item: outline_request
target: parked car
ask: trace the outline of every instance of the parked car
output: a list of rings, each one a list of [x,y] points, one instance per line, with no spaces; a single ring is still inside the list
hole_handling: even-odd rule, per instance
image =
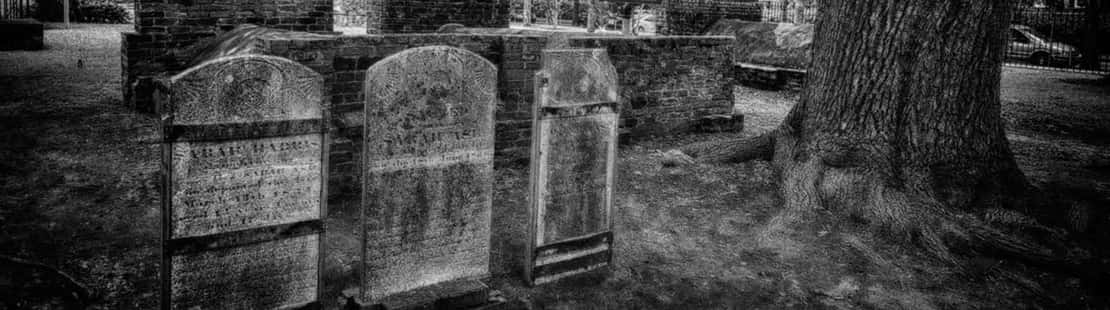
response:
[[[660,21],[658,15],[655,14],[649,11],[641,11],[634,15],[632,31],[634,35],[653,35],[657,33],[657,27]]]
[[[1026,60],[1032,64],[1040,66],[1063,65],[1076,65],[1080,63],[1081,56],[1077,48],[1064,43],[1050,41],[1047,37],[1039,33],[1031,27],[1020,25],[1012,25],[1010,28],[1010,42],[1007,51],[1007,57],[1010,58]]]
[[[510,15],[510,22],[518,22],[523,23],[524,21],[524,14],[521,12],[511,12]]]

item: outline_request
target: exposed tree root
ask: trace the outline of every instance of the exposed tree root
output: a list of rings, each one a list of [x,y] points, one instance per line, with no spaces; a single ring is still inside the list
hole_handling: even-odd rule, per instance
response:
[[[797,225],[806,225],[818,209],[826,209],[849,218],[861,220],[878,231],[880,236],[888,236],[900,242],[915,244],[939,260],[958,266],[966,265],[966,258],[984,255],[1001,256],[1019,260],[1023,262],[1101,282],[1110,275],[1106,267],[1091,263],[1081,263],[1088,258],[1069,255],[1061,245],[1041,241],[1026,234],[1031,231],[1047,235],[1045,239],[1060,238],[1059,233],[1006,206],[988,206],[980,215],[949,206],[937,198],[936,190],[922,175],[912,176],[900,183],[890,182],[885,172],[857,165],[837,166],[829,165],[830,160],[812,154],[800,155],[796,150],[800,147],[790,130],[780,129],[756,138],[723,142],[694,144],[680,149],[702,162],[741,162],[751,160],[770,160],[778,170],[780,192],[784,205],[784,209],[767,223],[758,240],[765,247],[784,250],[795,248],[789,235]],[[991,192],[974,192],[971,194],[1004,197],[1013,193]],[[1000,199],[977,199],[972,201],[999,204],[1008,202]],[[991,223],[1005,223],[1005,228],[992,226]],[[1007,189],[996,186],[990,190],[1003,191]]]
[[[754,138],[740,139],[722,142],[712,141],[692,144],[682,148],[681,151],[704,162],[742,162],[752,160],[771,160],[774,149],[774,132],[764,134]]]

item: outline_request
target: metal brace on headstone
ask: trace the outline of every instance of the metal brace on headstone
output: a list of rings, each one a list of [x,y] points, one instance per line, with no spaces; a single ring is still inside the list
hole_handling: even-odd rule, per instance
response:
[[[543,70],[537,73],[534,104],[530,188],[530,215],[528,249],[524,264],[526,281],[532,285],[550,282],[569,276],[607,267],[611,264],[613,247],[612,216],[613,175],[617,142],[619,93],[616,70],[604,49],[562,49],[543,51]]]
[[[270,56],[248,55],[221,58],[201,63],[163,82],[156,98],[162,120],[163,193],[161,287],[163,309],[311,309],[319,306],[321,265],[324,257],[322,220],[326,215],[327,145],[322,76],[308,68],[290,60]]]

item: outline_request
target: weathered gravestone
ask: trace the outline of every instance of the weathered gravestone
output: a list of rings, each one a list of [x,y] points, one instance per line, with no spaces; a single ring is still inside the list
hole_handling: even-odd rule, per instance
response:
[[[308,68],[287,59],[268,56],[247,55],[221,58],[205,62],[165,81],[157,97],[163,128],[163,208],[162,309],[292,309],[315,306],[319,297],[323,228],[320,219],[325,216],[326,145],[322,99],[323,77]]]
[[[608,266],[612,257],[613,236],[611,228],[611,208],[613,176],[619,117],[617,111],[619,95],[617,73],[604,49],[575,49],[571,50],[545,50],[543,54],[543,70],[537,74],[536,82],[531,169],[529,241],[525,264],[525,277],[529,284],[546,283],[568,276]]]
[[[479,280],[489,277],[490,225],[494,139],[493,130],[497,75],[495,66],[485,59],[466,50],[443,46],[433,46],[410,49],[381,60],[367,70],[365,86],[366,97],[363,166],[364,182],[362,220],[364,235],[361,299],[363,303],[381,304],[391,309],[446,302],[458,307],[487,301],[486,288]]]

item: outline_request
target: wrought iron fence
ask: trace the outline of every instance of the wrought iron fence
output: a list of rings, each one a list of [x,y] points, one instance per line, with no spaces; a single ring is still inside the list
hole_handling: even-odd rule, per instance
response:
[[[813,23],[817,20],[818,6],[816,1],[812,1],[808,4],[800,3],[806,1],[801,1],[772,0],[770,1],[758,1],[761,7],[762,21],[767,22],[775,22],[800,24]]]
[[[33,0],[0,0],[0,19],[32,18],[35,14],[35,8],[38,4]]]
[[[1067,71],[1101,73],[1105,74],[1110,73],[1110,41],[1105,39],[1110,36],[1110,27],[1105,19],[1108,14],[1104,13],[1092,14],[1081,9],[1018,8],[1013,13],[1005,57],[1007,65]]]

